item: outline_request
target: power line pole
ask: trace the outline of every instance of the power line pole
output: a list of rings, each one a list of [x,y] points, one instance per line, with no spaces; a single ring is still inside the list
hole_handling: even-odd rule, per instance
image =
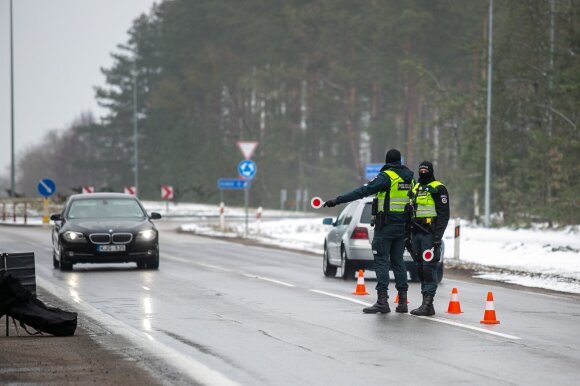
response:
[[[11,85],[11,147],[11,197],[15,197],[15,149],[14,120],[14,83],[13,46],[13,0],[10,0],[10,69],[11,73],[10,77]]]
[[[134,184],[136,192],[136,195],[139,195],[139,185],[138,148],[138,139],[137,102],[137,72],[136,67],[133,72],[133,111],[134,145]]]
[[[489,11],[488,34],[488,60],[487,83],[487,99],[486,134],[486,159],[485,182],[485,226],[490,227],[490,200],[491,166],[491,115],[492,93],[492,50],[493,28],[493,0],[489,0]]]

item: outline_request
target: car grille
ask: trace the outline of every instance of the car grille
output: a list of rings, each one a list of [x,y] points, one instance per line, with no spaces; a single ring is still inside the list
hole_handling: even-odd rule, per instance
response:
[[[106,244],[110,243],[111,237],[108,233],[93,233],[95,234],[90,234],[89,237],[90,241],[95,244]]]
[[[134,236],[130,233],[116,233],[112,235],[112,239],[114,244],[127,244],[131,242],[133,237]]]

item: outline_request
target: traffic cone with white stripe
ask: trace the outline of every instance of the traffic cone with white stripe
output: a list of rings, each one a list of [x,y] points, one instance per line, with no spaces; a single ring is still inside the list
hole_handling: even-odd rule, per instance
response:
[[[484,315],[484,319],[479,322],[482,324],[498,324],[501,322],[500,321],[496,319],[496,316],[493,301],[493,296],[492,292],[488,292],[486,306]]]
[[[364,281],[364,272],[361,268],[358,272],[358,276],[357,283],[355,290],[352,294],[359,295],[368,295],[370,294],[366,291],[366,287]]]
[[[453,288],[452,291],[451,298],[449,304],[447,313],[454,314],[458,314],[462,313],[460,303],[459,301],[457,288]]]

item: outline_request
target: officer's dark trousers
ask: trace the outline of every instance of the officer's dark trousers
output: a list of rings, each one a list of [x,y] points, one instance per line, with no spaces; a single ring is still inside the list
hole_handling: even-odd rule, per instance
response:
[[[422,294],[429,294],[434,296],[438,287],[437,264],[440,259],[440,250],[439,248],[435,250],[434,257],[431,261],[425,261],[423,257],[424,252],[433,248],[433,237],[431,233],[424,233],[420,231],[412,234],[412,243],[415,256],[412,257],[417,264],[419,278],[421,282],[421,290]]]
[[[389,283],[389,270],[392,269],[395,277],[396,287],[398,291],[407,291],[408,289],[406,268],[403,260],[404,244],[404,225],[396,224],[388,224],[379,229],[375,229],[372,245],[372,249],[374,257],[374,267],[377,278],[376,291],[387,291]]]

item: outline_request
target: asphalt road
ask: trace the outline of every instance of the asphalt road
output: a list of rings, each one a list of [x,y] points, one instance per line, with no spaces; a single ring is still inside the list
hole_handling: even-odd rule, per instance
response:
[[[370,296],[352,296],[356,282],[324,278],[321,271],[321,258],[310,255],[244,245],[172,232],[172,222],[162,222],[160,271],[139,270],[133,265],[75,265],[73,273],[52,269],[49,228],[0,227],[0,244],[5,252],[35,251],[36,255],[37,284],[79,311],[84,316],[122,335],[138,349],[135,360],[164,361],[167,381],[189,380],[207,384],[282,385],[343,385],[364,384],[374,385],[396,382],[407,384],[443,384],[490,383],[526,385],[575,384],[580,374],[580,299],[576,296],[554,293],[541,293],[476,281],[445,278],[439,288],[435,303],[437,314],[435,318],[419,318],[408,314],[364,315],[361,308],[375,301],[373,280],[367,279],[366,286]],[[481,326],[488,291],[493,291],[499,325]],[[463,313],[457,316],[445,313],[453,286],[458,288]],[[421,303],[418,284],[412,283],[409,293],[411,309]]]

